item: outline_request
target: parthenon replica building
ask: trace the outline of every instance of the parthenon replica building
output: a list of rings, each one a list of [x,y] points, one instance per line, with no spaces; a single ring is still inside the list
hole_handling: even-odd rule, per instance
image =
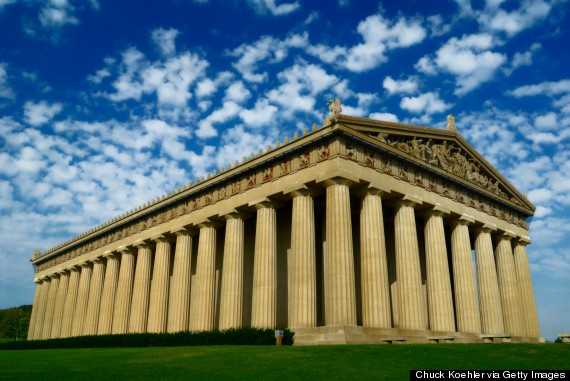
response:
[[[540,335],[526,247],[530,240],[526,221],[536,208],[459,135],[451,115],[445,130],[340,115],[340,103],[328,105],[333,113],[321,126],[306,130],[198,180],[44,252],[36,251],[33,257],[36,288],[28,339],[35,340],[76,336],[152,332],[198,331],[244,327],[278,328],[287,327],[295,332],[295,344],[413,342],[539,342]]]

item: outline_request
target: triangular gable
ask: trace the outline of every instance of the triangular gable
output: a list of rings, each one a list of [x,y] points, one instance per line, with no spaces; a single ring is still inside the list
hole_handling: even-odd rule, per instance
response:
[[[338,124],[373,139],[376,144],[391,152],[458,180],[470,187],[477,189],[483,193],[507,203],[531,215],[535,209],[534,205],[507,180],[468,143],[457,131],[415,126],[404,124],[373,120],[339,115],[337,119]]]

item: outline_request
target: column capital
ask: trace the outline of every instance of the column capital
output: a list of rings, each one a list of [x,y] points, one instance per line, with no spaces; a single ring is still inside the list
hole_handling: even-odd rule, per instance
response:
[[[217,221],[212,220],[208,218],[197,224],[197,225],[200,229],[205,228],[217,228],[221,226],[221,223]]]
[[[98,258],[91,259],[88,261],[94,264],[99,263],[103,263],[104,259],[103,257],[96,257]]]
[[[391,193],[391,190],[387,187],[381,184],[374,182],[372,182],[367,185],[356,189],[352,192],[361,198],[365,198],[369,194],[378,196],[382,197],[383,196]]]
[[[530,237],[526,236],[519,236],[515,238],[515,243],[520,246],[526,246],[531,243]]]
[[[90,261],[86,261],[82,263],[79,265],[81,268],[85,268],[93,266],[92,265]]]
[[[159,234],[152,235],[150,238],[150,240],[154,241],[155,243],[162,242],[171,242],[173,238],[169,233],[157,233]]]
[[[432,216],[441,217],[446,216],[451,214],[451,211],[438,203],[432,206],[431,206],[426,209],[422,210],[420,214],[425,218],[427,219],[431,217]]]
[[[275,209],[282,206],[283,202],[275,200],[271,198],[267,197],[260,197],[262,198],[255,199],[248,203],[248,206],[252,206],[256,209],[267,208],[271,208]]]
[[[323,184],[327,187],[334,185],[344,185],[348,187],[350,187],[353,183],[354,185],[354,181],[343,177],[337,177],[330,178],[323,181]]]
[[[395,200],[395,204],[399,207],[404,206],[408,206],[414,208],[418,205],[422,205],[424,203],[423,202],[420,197],[413,195],[405,195],[400,197]]]
[[[502,240],[508,240],[510,241],[518,237],[516,235],[513,231],[507,230],[503,231],[499,230],[496,235],[497,235],[498,238]]]
[[[107,259],[111,258],[112,257],[116,257],[117,255],[116,251],[108,250],[104,252],[101,257]]]
[[[196,230],[186,226],[183,226],[172,229],[169,233],[176,236],[193,236],[197,234]]]
[[[294,198],[298,196],[310,196],[315,197],[322,192],[309,186],[303,183],[299,183],[295,184],[291,184],[281,192],[285,195],[290,195],[291,198]]]
[[[474,228],[474,231],[477,233],[482,232],[486,233],[490,233],[495,231],[497,230],[497,226],[494,224],[488,223],[484,223],[482,224],[476,224]]]
[[[48,277],[53,279],[55,278],[59,278],[61,274],[58,272],[50,274],[49,273]]]
[[[453,226],[462,225],[463,225],[467,226],[475,223],[475,219],[471,216],[464,214],[461,215],[455,218],[452,218],[450,221]]]
[[[223,216],[225,220],[238,219],[244,220],[251,216],[251,214],[249,213],[237,210],[236,210],[233,212],[227,213],[223,215]]]
[[[35,278],[34,280],[34,284],[35,283],[39,285],[43,282],[43,278]]]
[[[80,271],[80,266],[76,264],[77,265],[73,265],[65,269],[71,272],[76,272]]]
[[[149,239],[138,239],[140,240],[136,240],[133,244],[134,247],[141,248],[145,248],[152,249],[150,248],[154,247],[154,242]],[[124,247],[126,246],[121,246]]]
[[[128,254],[134,254],[134,250],[133,247],[124,245],[118,247],[117,250],[121,255]]]

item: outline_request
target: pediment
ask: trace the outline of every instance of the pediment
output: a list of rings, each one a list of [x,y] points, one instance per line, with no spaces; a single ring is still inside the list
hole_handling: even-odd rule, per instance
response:
[[[416,126],[351,117],[341,115],[338,119],[338,123],[370,138],[378,145],[396,155],[401,156],[416,163],[459,181],[466,185],[490,196],[512,205],[532,216],[535,209],[534,205],[523,195],[469,144],[457,131]]]

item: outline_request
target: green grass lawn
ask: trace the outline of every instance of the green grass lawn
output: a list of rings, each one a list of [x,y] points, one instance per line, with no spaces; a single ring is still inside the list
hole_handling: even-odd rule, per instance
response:
[[[308,380],[409,380],[409,369],[570,369],[570,345],[558,344],[434,344],[414,345],[393,345],[313,346],[309,347],[233,346],[128,348],[0,351],[0,380],[82,380]]]

